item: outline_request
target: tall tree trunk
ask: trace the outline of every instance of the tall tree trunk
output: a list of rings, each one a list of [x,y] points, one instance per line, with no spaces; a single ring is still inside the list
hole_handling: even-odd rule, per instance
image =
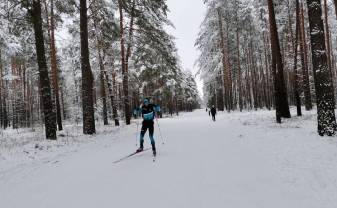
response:
[[[230,42],[229,33],[229,25],[227,22],[226,27],[226,39],[227,43],[226,48],[226,64],[227,72],[228,88],[229,102],[229,109],[232,110],[233,110],[233,86],[232,75],[232,71],[230,63],[229,51],[229,47],[228,49]]]
[[[334,108],[333,91],[332,79],[331,78],[328,66],[326,49],[325,44],[325,37],[323,21],[321,1],[319,0],[307,0],[310,29],[312,53],[313,68],[315,81],[316,95],[317,102],[318,120],[318,134],[322,136],[326,135],[331,136],[335,134],[337,127]]]
[[[323,1],[324,9],[324,13],[325,31],[325,38],[327,53],[327,61],[330,73],[331,79],[333,80],[334,75],[333,71],[332,62],[332,51],[330,45],[330,31],[328,17],[328,9],[327,0],[325,0]],[[334,105],[336,106],[335,97],[335,91],[333,94],[333,99],[335,103]],[[333,85],[332,89],[336,89],[334,87],[334,81],[332,81],[332,85]]]
[[[333,84],[334,94],[335,108],[337,107],[336,104],[337,91],[336,88],[337,84],[336,73],[336,59],[334,53],[332,49],[333,48],[332,37],[331,39],[332,35],[331,30],[329,32],[329,46],[331,50],[331,69]]]
[[[3,90],[4,88],[3,97],[4,97],[3,100],[3,126],[5,130],[9,125],[8,115],[7,104],[7,97],[8,99],[7,90],[8,82],[6,79],[3,84],[4,85]]]
[[[0,47],[0,118],[1,128],[4,128],[4,113],[3,113],[4,111],[3,107],[4,107],[3,103],[5,99],[3,85],[3,74],[2,57],[2,52]]]
[[[128,45],[126,50],[125,45],[125,36],[124,31],[123,2],[122,0],[118,0],[119,9],[120,17],[120,30],[121,52],[122,71],[123,79],[123,85],[124,103],[124,107],[126,124],[129,125],[131,120],[130,106],[129,91],[129,81],[128,62],[131,55],[132,38],[133,34],[134,14],[135,4],[135,0],[132,1],[131,16],[131,18],[129,28],[129,40]]]
[[[67,113],[66,106],[64,100],[64,84],[65,83],[61,82],[60,92],[61,98],[62,109],[63,119],[67,119]]]
[[[13,79],[11,82],[11,86],[12,92],[10,96],[11,96],[11,100],[12,100],[11,104],[12,108],[12,127],[13,129],[17,129],[18,128],[17,123],[17,105],[16,107],[17,101],[17,83],[16,79]],[[15,56],[12,56],[11,59],[11,73],[15,78],[16,76],[16,70],[17,66],[16,61],[17,61]]]
[[[26,68],[24,64],[22,74],[23,94],[23,118],[24,116],[23,123],[24,127],[28,128],[28,116],[27,118],[28,113],[27,104],[28,104],[27,87],[27,81]]]
[[[111,100],[112,104],[113,116],[115,122],[115,126],[119,126],[120,125],[119,121],[118,110],[118,104],[117,106],[115,99],[114,101],[115,96],[116,98],[118,97],[116,79],[116,72],[114,68],[112,71],[112,83]]]
[[[223,90],[224,95],[226,108],[228,112],[231,110],[230,105],[230,94],[229,89],[230,91],[228,76],[229,78],[228,72],[227,53],[225,45],[224,35],[223,28],[223,23],[221,10],[222,9],[218,8],[218,18],[220,34],[220,44],[222,56],[223,74],[222,73],[223,80],[223,84],[224,92]]]
[[[263,35],[264,49],[264,56],[266,72],[266,84],[267,90],[266,88],[267,95],[267,99],[268,99],[267,103],[267,107],[270,111],[273,104],[272,101],[273,100],[272,97],[271,93],[272,91],[271,87],[272,85],[271,83],[269,65],[270,67],[269,60],[269,49],[267,45],[268,45],[268,40],[267,36],[264,31]]]
[[[87,4],[87,0],[80,0],[80,26],[81,48],[81,59],[82,81],[82,102],[83,124],[83,134],[96,134],[94,112],[93,89],[93,76],[90,65],[89,57],[88,34],[88,27]]]
[[[296,0],[296,27],[295,25],[296,30],[294,48],[294,91],[297,109],[297,116],[302,116],[301,103],[300,93],[299,86],[299,81],[297,68],[298,48],[298,42],[300,30],[300,15],[299,0]],[[291,30],[293,29],[291,28],[290,28]]]
[[[324,10],[324,15],[325,37],[327,53],[327,59],[328,65],[330,72],[332,69],[331,56],[330,39],[330,33],[328,17],[328,11],[327,0],[323,0]]]
[[[238,14],[237,9],[235,14],[236,20],[236,33],[237,51],[237,78],[238,92],[239,108],[242,113],[243,108],[242,101],[242,87],[241,78],[242,80],[241,69],[240,52],[240,44],[239,27]],[[236,9],[238,7],[238,3],[237,0],[235,0]]]
[[[308,52],[306,40],[305,24],[304,13],[303,5],[301,2],[300,7],[300,43],[302,68],[303,78],[303,88],[305,100],[305,107],[307,111],[311,110],[312,108],[312,99],[310,86],[308,60]]]
[[[100,76],[100,92],[102,101],[103,109],[102,113],[103,115],[103,119],[104,125],[108,125],[109,123],[108,124],[107,106],[106,90],[105,85],[104,74],[105,68],[103,60],[102,53],[101,55],[100,43],[98,43],[98,50],[99,58]]]
[[[116,88],[115,73],[114,69],[112,69],[112,79],[111,83],[108,74],[106,70],[103,71],[105,80],[107,84],[108,88],[109,95],[111,103],[112,109],[113,117],[115,124],[115,126],[119,126],[120,125],[119,123],[117,107],[115,99],[116,93],[117,95],[116,90],[117,92]]]
[[[289,118],[291,117],[289,108],[287,92],[286,91],[284,77],[283,68],[283,64],[278,35],[276,22],[275,18],[275,14],[273,0],[268,0],[269,17],[270,25],[270,37],[271,41],[272,59],[272,65],[275,83],[274,82],[275,88],[276,113],[276,118],[277,122],[281,123],[281,117]]]
[[[57,120],[58,130],[61,131],[63,130],[62,121],[62,116],[60,104],[59,87],[59,77],[57,65],[57,53],[55,41],[55,27],[54,8],[54,0],[50,0],[50,23],[49,21],[48,8],[45,0],[47,19],[47,21],[49,30],[48,30],[50,49],[51,65],[53,92],[54,100],[55,98],[56,114]]]
[[[39,72],[39,78],[43,108],[44,115],[45,129],[47,139],[55,140],[57,139],[56,132],[56,116],[54,111],[53,113],[53,108],[51,90],[45,54],[44,41],[42,25],[41,8],[41,4],[40,0],[34,0],[32,3],[32,9],[30,12],[34,29],[35,37],[35,41],[37,57]]]
[[[100,72],[100,94],[102,102],[102,113],[104,126],[109,124],[108,120],[107,101],[106,91],[104,75],[105,75],[105,71],[104,58],[105,54],[102,54],[102,48],[101,37],[98,33],[99,30],[102,34],[102,31],[100,31],[97,26],[99,24],[96,16],[93,17],[94,21],[94,25],[96,33],[95,35],[96,37],[96,45],[98,53],[99,64]]]

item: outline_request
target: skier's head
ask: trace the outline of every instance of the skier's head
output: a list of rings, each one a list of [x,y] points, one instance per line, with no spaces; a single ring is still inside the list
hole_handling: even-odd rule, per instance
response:
[[[146,106],[149,105],[149,101],[150,102],[148,98],[146,98],[143,100],[143,104]]]
[[[213,106],[212,104],[212,108],[215,108],[214,104]]]

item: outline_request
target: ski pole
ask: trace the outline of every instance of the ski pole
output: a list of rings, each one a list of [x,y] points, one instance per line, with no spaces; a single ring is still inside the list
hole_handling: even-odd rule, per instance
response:
[[[139,128],[139,121],[137,121],[137,126],[136,139],[136,146],[138,146],[138,136],[139,132],[138,134]]]
[[[161,131],[158,119],[156,118],[158,128],[162,142],[163,146],[165,144]]]

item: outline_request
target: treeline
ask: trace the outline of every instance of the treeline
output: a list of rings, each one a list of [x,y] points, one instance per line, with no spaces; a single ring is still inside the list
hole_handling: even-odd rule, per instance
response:
[[[196,45],[201,52],[198,62],[200,69],[200,73],[205,83],[204,89],[205,99],[209,105],[216,105],[218,109],[230,111],[248,109],[276,109],[276,119],[280,124],[282,118],[290,118],[289,105],[297,106],[297,116],[303,115],[301,108],[304,104],[306,110],[311,110],[314,104],[317,104],[318,116],[318,134],[323,135],[334,135],[336,130],[336,125],[334,109],[336,102],[336,52],[333,46],[336,44],[336,14],[333,8],[336,2],[325,0],[293,0],[258,0],[254,1],[238,0],[227,1],[213,0],[206,0],[207,13],[203,22]]]
[[[150,97],[155,103],[160,105],[163,113],[176,113],[180,111],[191,111],[199,106],[199,99],[195,81],[190,72],[182,70],[174,39],[164,28],[173,24],[167,19],[168,8],[165,0],[155,1],[129,0],[78,0],[29,0],[25,1],[17,0],[0,1],[0,124],[2,128],[13,128],[32,127],[41,123],[45,125],[46,139],[57,139],[56,130],[63,130],[63,122],[83,123],[83,134],[92,134],[96,132],[95,125],[100,119],[106,126],[112,122],[117,127],[122,120],[129,125],[133,110],[139,106],[143,98]]]

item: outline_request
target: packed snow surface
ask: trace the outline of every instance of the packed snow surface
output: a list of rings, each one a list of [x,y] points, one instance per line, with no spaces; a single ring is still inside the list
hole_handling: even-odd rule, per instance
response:
[[[5,132],[1,135],[17,135],[24,143],[16,145],[2,145],[0,155],[0,208],[7,208],[137,208],[288,208],[335,208],[337,204],[337,138],[317,137],[315,112],[306,112],[303,118],[293,117],[281,125],[274,123],[274,112],[268,111],[221,113],[213,123],[205,110],[199,110],[192,113],[186,113],[174,118],[166,118],[159,121],[163,139],[159,135],[157,125],[155,130],[158,149],[158,159],[153,163],[151,152],[147,151],[116,164],[112,163],[136,150],[136,137],[137,125],[135,121],[131,126],[118,128],[110,127],[100,127],[99,134],[92,137],[74,136],[75,130],[68,129],[58,142],[48,142],[32,138],[28,140],[34,132],[18,133],[14,131]],[[3,137],[0,144],[12,144]],[[149,146],[148,136],[145,145]]]

